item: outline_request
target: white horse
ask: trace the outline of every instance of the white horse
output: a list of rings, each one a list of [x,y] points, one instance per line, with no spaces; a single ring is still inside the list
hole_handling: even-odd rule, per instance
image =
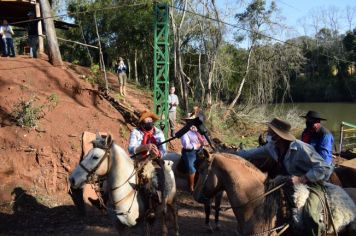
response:
[[[142,223],[142,233],[150,234],[150,225],[145,218],[148,208],[148,201],[143,192],[138,189],[138,179],[137,170],[135,169],[134,162],[121,147],[113,143],[110,135],[105,138],[97,135],[97,139],[93,141],[94,146],[83,159],[71,174],[69,178],[72,188],[76,189],[81,188],[95,175],[107,178],[107,191],[109,198],[107,207],[109,215],[114,219],[115,225],[120,233],[125,234],[129,228],[133,227]],[[172,170],[170,161],[165,161],[165,175],[164,198],[161,202],[160,206],[155,209],[155,216],[161,216],[162,224],[162,235],[168,235],[168,229],[166,219],[167,212],[170,212],[173,216],[175,235],[179,235],[178,231],[177,214],[175,203],[175,199],[176,189],[174,175]]]

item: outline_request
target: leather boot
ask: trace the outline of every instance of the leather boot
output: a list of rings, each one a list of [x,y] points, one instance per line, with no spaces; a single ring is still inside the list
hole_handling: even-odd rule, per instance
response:
[[[189,192],[193,193],[194,189],[194,184],[195,180],[194,182],[195,178],[195,173],[191,174],[188,176],[188,182]]]

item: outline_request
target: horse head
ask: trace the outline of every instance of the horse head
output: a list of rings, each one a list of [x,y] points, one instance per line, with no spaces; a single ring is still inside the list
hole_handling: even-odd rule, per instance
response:
[[[210,154],[206,149],[203,149],[197,153],[197,159],[195,163],[195,166],[199,174],[198,179],[194,191],[193,196],[196,201],[200,203],[204,203],[209,201],[211,197],[213,197],[220,189],[217,176],[212,167],[215,156]]]
[[[103,176],[107,174],[110,168],[111,150],[113,145],[113,141],[111,135],[105,136],[101,136],[97,134],[96,140],[92,141],[93,147],[83,158],[79,164],[70,175],[69,180],[72,188],[79,188],[83,187],[85,183],[89,182],[94,176]]]

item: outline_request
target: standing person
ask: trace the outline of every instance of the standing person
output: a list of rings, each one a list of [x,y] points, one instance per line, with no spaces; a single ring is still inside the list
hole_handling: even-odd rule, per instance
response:
[[[30,56],[33,58],[37,58],[37,53],[39,40],[38,37],[39,37],[38,32],[38,20],[35,19],[35,16],[33,12],[31,11],[26,15],[28,16],[30,21],[28,23],[27,27],[28,33],[28,37],[30,49]]]
[[[196,160],[197,156],[197,151],[198,151],[204,146],[208,145],[206,139],[198,132],[197,127],[193,126],[191,126],[190,130],[181,137],[181,143],[183,147],[182,150],[182,161],[183,159],[185,165],[188,172],[188,179],[187,179],[189,191],[190,192],[192,193],[194,191],[195,177],[196,170],[194,164]],[[183,118],[187,121],[188,121],[197,117],[194,115],[189,114],[188,118]]]
[[[288,199],[292,207],[292,220],[298,224],[297,209],[293,201],[294,185],[302,183],[307,185],[311,190],[303,211],[303,219],[305,227],[304,232],[304,236],[321,235],[320,215],[321,203],[317,195],[323,196],[323,181],[327,180],[331,174],[332,168],[315,150],[312,146],[295,138],[290,132],[292,126],[287,122],[275,117],[272,121],[267,123],[268,129],[268,133],[273,139],[265,145],[257,148],[238,151],[236,154],[248,159],[259,157],[264,158],[270,158],[275,160],[275,168],[279,168],[282,175],[289,175],[289,182],[284,188]]]
[[[152,112],[145,109],[141,114],[139,120],[139,125],[137,128],[133,129],[130,136],[128,148],[128,152],[132,155],[137,153],[141,153],[141,158],[147,157],[149,153],[151,153],[158,157],[163,157],[166,153],[166,144],[163,144],[158,147],[157,148],[157,144],[165,141],[164,133],[158,128],[154,126],[154,122],[159,120],[158,116]]]
[[[126,95],[126,87],[127,73],[126,75],[127,70],[127,66],[125,65],[122,57],[119,57],[118,60],[119,61],[117,65],[116,72],[118,74],[119,84],[120,88],[119,89],[121,97]]]
[[[169,108],[169,121],[170,131],[171,137],[174,137],[175,135],[176,114],[176,109],[179,104],[178,96],[175,93],[175,87],[173,86],[171,86],[169,92],[168,102]]]
[[[334,140],[333,136],[330,131],[321,125],[321,120],[327,120],[322,118],[320,113],[315,111],[309,110],[305,116],[300,116],[306,119],[306,127],[302,134],[301,140],[306,143],[312,145],[315,149],[323,158],[330,166],[332,163],[332,149]]]
[[[14,33],[11,26],[8,24],[7,20],[3,20],[3,24],[0,28],[1,36],[2,34],[3,48],[4,56],[16,57],[15,56],[15,51],[12,36]]]

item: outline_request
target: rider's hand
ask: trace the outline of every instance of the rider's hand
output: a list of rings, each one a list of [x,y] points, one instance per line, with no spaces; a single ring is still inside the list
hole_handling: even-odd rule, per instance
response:
[[[290,182],[291,181],[294,185],[297,184],[304,184],[308,182],[308,179],[304,176],[291,176]]]
[[[156,145],[151,143],[152,144],[146,144],[145,147],[146,151],[147,151],[154,154],[154,155],[159,156],[160,156],[160,152],[157,146]]]

